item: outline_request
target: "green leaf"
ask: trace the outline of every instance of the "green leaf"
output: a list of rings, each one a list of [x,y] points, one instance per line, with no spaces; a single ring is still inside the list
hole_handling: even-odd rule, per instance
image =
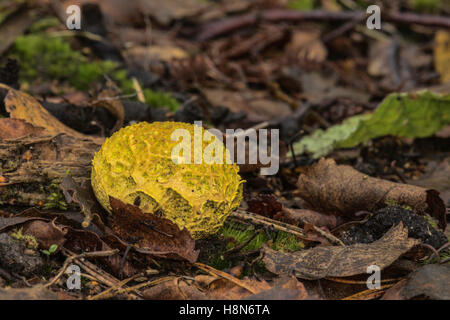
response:
[[[57,248],[58,250],[58,245],[54,244],[52,244],[49,249],[50,250],[48,250],[50,254],[56,252]]]
[[[414,94],[405,93],[397,94],[392,94],[385,98],[373,114],[359,115],[347,119],[340,124],[330,127],[326,131],[318,129],[312,134],[303,138],[293,146],[295,154],[310,153],[315,159],[326,155],[334,149],[341,148],[351,148],[374,138],[390,135],[401,137],[416,138],[421,138],[430,136],[441,129],[445,126],[450,124],[450,95],[440,95],[434,94],[428,91],[422,91]]]

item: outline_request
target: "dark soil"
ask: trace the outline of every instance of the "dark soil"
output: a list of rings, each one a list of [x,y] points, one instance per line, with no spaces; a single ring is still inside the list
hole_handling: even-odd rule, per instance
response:
[[[411,211],[401,207],[395,206],[390,206],[379,210],[372,215],[366,223],[350,227],[343,235],[341,239],[347,244],[362,243],[370,243],[379,239],[393,226],[399,224],[401,221],[407,228],[408,226],[409,237],[422,240],[423,243],[430,245],[437,249],[444,245],[448,241],[443,232],[437,230],[422,216],[417,215]]]

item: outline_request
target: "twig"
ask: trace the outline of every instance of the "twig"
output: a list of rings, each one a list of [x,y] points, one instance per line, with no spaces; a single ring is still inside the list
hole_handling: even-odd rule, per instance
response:
[[[118,253],[119,252],[118,248],[113,250],[105,251],[85,252],[81,254],[77,255],[73,255],[67,258],[63,265],[58,272],[54,278],[46,284],[45,283],[44,287],[49,287],[57,281],[63,275],[67,268],[70,263],[77,259],[92,257],[104,257],[111,256]]]
[[[239,220],[249,222],[253,224],[272,227],[277,230],[283,231],[294,235],[302,239],[307,240],[302,229],[295,226],[291,225],[278,221],[268,218],[252,213],[241,210],[237,210],[231,214],[231,217],[235,218]]]
[[[217,270],[214,268],[210,266],[200,263],[194,263],[193,265],[202,270],[214,276],[218,276],[228,280],[241,287],[247,290],[253,294],[257,294],[257,290],[241,280],[229,274],[222,271]]]
[[[365,11],[343,11],[337,12],[318,10],[314,10],[306,12],[286,9],[269,9],[256,13],[252,13],[239,16],[211,22],[204,25],[196,38],[200,41],[205,41],[230,32],[241,29],[250,27],[259,23],[268,22],[277,22],[281,21],[288,22],[296,22],[316,20],[323,21],[347,21],[360,20],[364,19],[367,15]],[[409,13],[387,13],[382,15],[382,20],[395,23],[412,24],[418,24],[426,26],[430,26],[450,28],[450,18],[441,16]]]
[[[341,300],[360,300],[372,298],[375,298],[382,295],[385,291],[385,289],[389,288],[395,285],[395,283],[391,284],[389,284],[382,286],[378,289],[369,289],[344,298]]]
[[[272,227],[277,230],[280,230],[295,235],[304,240],[309,240],[304,233],[303,229],[290,224],[275,220],[259,215],[241,210],[238,210],[231,215],[231,216],[240,220],[246,221],[250,222],[254,224],[267,226]],[[342,246],[346,245],[339,239],[333,235],[313,225],[313,229],[318,233],[333,243]],[[302,223],[306,223],[303,220]]]

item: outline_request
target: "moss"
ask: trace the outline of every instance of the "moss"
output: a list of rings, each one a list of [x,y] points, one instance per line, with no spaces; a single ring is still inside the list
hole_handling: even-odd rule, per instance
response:
[[[440,0],[410,0],[410,3],[414,11],[430,13],[438,11],[440,6]]]
[[[74,87],[80,90],[87,90],[91,84],[101,79],[104,74],[109,74],[117,68],[117,63],[110,61],[101,61],[91,62],[83,55],[79,51],[72,50],[68,41],[60,37],[50,37],[44,34],[31,34],[17,38],[11,54],[21,62],[20,81],[30,82],[34,81],[38,78],[45,80],[50,80],[67,81]]]
[[[294,235],[281,231],[271,231],[267,232],[260,232],[247,246],[243,248],[243,251],[259,250],[263,244],[268,243],[269,240],[274,240],[271,247],[275,250],[288,251],[296,251],[301,249],[304,247],[303,242],[297,239]],[[241,224],[234,223],[228,223],[221,229],[220,233],[222,236],[234,239],[235,244],[229,244],[227,249],[244,243],[254,234],[255,230],[253,226],[243,229]]]
[[[242,260],[242,258],[232,259],[226,257],[225,252],[248,241],[254,234],[257,230],[252,226],[248,226],[235,222],[228,221],[220,230],[217,237],[223,241],[225,237],[225,243],[222,248],[217,248],[217,252],[209,256],[206,263],[217,269],[222,270],[232,267],[237,262]],[[259,234],[246,246],[241,250],[244,252],[254,251],[260,249],[263,244],[267,244],[276,250],[288,252],[297,251],[304,248],[303,242],[291,234],[280,231],[274,231],[266,232],[261,230]],[[255,271],[259,273],[265,272],[265,265],[261,262],[256,262]],[[243,275],[251,274],[252,271],[248,263],[244,269]],[[250,258],[254,259],[255,257]]]
[[[60,25],[62,23],[55,17],[44,17],[35,22],[30,28],[28,32],[33,33],[44,31],[46,30]]]
[[[108,75],[118,86],[124,95],[136,92],[132,80],[129,78],[126,70],[120,69],[118,64],[112,61],[89,61],[87,57],[77,51],[72,49],[69,42],[64,37],[50,37],[43,33],[33,33],[31,34],[18,37],[12,50],[12,56],[21,62],[20,79],[21,82],[33,82],[39,79],[46,81],[51,81],[56,80],[62,82],[68,82],[70,85],[79,90],[88,90],[91,85],[101,80],[104,75]],[[168,93],[148,89],[144,89],[143,93],[147,104],[151,107],[158,108],[166,108],[172,111],[177,111],[180,105],[178,101]],[[33,25],[33,31],[41,31],[56,25],[54,19],[48,18]]]
[[[42,208],[46,210],[55,209],[63,210],[67,210],[68,206],[68,205],[65,200],[65,198],[59,186],[59,182],[54,180],[51,184],[44,188],[44,193],[49,194],[47,198],[45,203]]]
[[[314,8],[315,0],[291,0],[290,2],[289,0],[288,6],[289,8],[302,11],[306,11],[311,10]]]
[[[13,232],[9,235],[13,238],[19,241],[23,241],[27,248],[36,249],[38,248],[38,243],[35,237],[31,235],[25,235],[23,234],[23,230],[24,229],[20,228],[18,229],[13,230]]]
[[[178,101],[169,94],[161,91],[155,91],[148,89],[144,89],[143,91],[146,103],[147,104],[151,107],[156,108],[165,108],[169,110],[174,112],[178,110],[180,105]]]

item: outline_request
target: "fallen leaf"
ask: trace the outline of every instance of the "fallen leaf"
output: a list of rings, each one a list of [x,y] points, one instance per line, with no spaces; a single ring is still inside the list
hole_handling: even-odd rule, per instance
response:
[[[397,40],[393,39],[385,40],[371,42],[369,46],[369,60],[367,70],[368,74],[375,77],[380,77],[379,84],[383,89],[387,90],[398,87],[402,84],[402,89],[407,90],[413,89],[416,85],[411,73],[411,68],[404,56],[407,49],[411,50],[411,48],[405,48],[401,47]],[[420,55],[416,54],[415,57],[417,62]]]
[[[58,294],[55,293],[46,288],[42,285],[37,285],[31,288],[8,288],[4,289],[0,288],[0,300],[58,300]]]
[[[295,225],[302,224],[306,222],[318,227],[325,227],[330,230],[334,228],[338,225],[340,221],[339,217],[334,216],[321,213],[312,210],[304,209],[298,209],[284,208],[274,216],[274,219],[282,221],[291,224]]]
[[[409,183],[426,188],[434,189],[440,191],[440,196],[444,201],[444,202],[448,207],[450,204],[450,158],[446,158],[441,162],[439,163],[435,161],[430,162],[425,170],[426,173],[423,176],[416,180],[411,180],[407,182]]]
[[[32,235],[37,240],[40,249],[48,250],[52,245],[56,244],[58,247],[58,249],[62,247],[66,240],[65,237],[67,230],[59,226],[57,227],[53,222],[47,222],[39,220],[35,220],[25,224],[23,228],[23,234]]]
[[[305,172],[299,176],[297,184],[299,196],[305,201],[305,208],[328,214],[351,217],[359,211],[373,211],[388,206],[388,203],[393,202],[398,206],[410,206],[415,213],[422,214],[427,213],[438,221],[441,228],[445,230],[446,222],[446,211],[445,206],[437,191],[411,185],[396,183],[381,179],[370,177],[361,173],[347,165],[337,165],[333,159],[322,159],[318,162],[307,168]]]
[[[166,0],[162,1],[156,0],[137,0],[137,5],[140,10],[143,14],[147,14],[155,18],[158,23],[166,26],[175,20],[192,17],[196,15],[201,13],[201,11],[207,7],[208,3],[202,1],[196,0]]]
[[[434,54],[435,66],[436,70],[440,73],[441,77],[441,82],[444,83],[450,81],[450,32],[442,30],[436,32],[435,37],[435,47]]]
[[[28,123],[23,120],[6,118],[2,118],[0,121],[0,140],[13,139],[19,139],[27,137],[43,136],[45,129],[36,127]]]
[[[154,256],[163,258],[187,260],[194,263],[197,259],[199,251],[195,249],[195,243],[187,229],[180,230],[178,226],[170,220],[159,217],[155,214],[148,214],[144,213],[136,206],[124,203],[117,199],[110,197],[110,203],[112,208],[113,216],[112,229],[123,239],[140,239],[135,243],[140,252],[146,252]]]
[[[131,64],[144,67],[146,62],[159,61],[170,62],[175,59],[183,59],[188,57],[188,53],[182,49],[178,47],[172,46],[155,46],[147,47],[141,46],[137,46],[132,48],[128,49],[125,55],[127,59]]]
[[[295,154],[310,153],[315,158],[319,158],[338,148],[351,148],[374,138],[390,135],[409,138],[422,138],[431,136],[450,123],[450,95],[442,95],[434,94],[428,91],[422,91],[415,93],[394,93],[385,98],[373,114],[357,115],[347,119],[341,124],[330,127],[326,131],[319,129],[312,134],[303,138],[293,145]]]
[[[184,279],[179,277],[175,277],[172,279],[170,278],[167,280],[143,291],[142,295],[144,299],[153,300],[206,300],[209,298],[196,287],[189,283]]]
[[[60,186],[65,197],[67,203],[69,204],[73,202],[77,203],[80,207],[85,217],[83,224],[84,227],[87,227],[90,222],[93,218],[93,209],[96,205],[97,201],[93,193],[92,188],[89,182],[85,181],[83,185],[80,185],[75,182],[72,177],[67,176],[62,179]]]
[[[63,124],[53,116],[33,97],[23,92],[14,89],[3,84],[0,84],[0,87],[9,91],[5,99],[5,104],[6,110],[10,115],[11,118],[16,119],[21,119],[34,126],[44,128],[49,135],[55,136],[62,133],[81,139],[89,139],[96,143],[101,144],[104,140],[103,138],[84,135],[70,128]]]
[[[450,264],[430,264],[425,266],[410,274],[407,279],[397,284],[386,292],[382,298],[382,300],[406,300],[415,298],[419,298],[424,296],[430,299],[441,300],[450,300],[450,293],[449,289],[450,279]]]
[[[17,37],[21,35],[32,25],[36,18],[36,15],[31,8],[21,6],[18,10],[9,15],[0,25],[0,37],[2,38],[2,42],[0,44],[0,56],[12,45],[13,45]]]
[[[224,106],[233,112],[247,112],[249,121],[260,122],[270,120],[277,117],[287,116],[287,115],[291,114],[291,108],[285,103],[273,100],[271,98],[264,96],[267,94],[261,91],[248,90],[241,92],[218,89],[203,89],[202,91],[209,103],[215,106]]]
[[[299,278],[311,280],[329,277],[346,277],[366,273],[367,267],[371,265],[376,265],[383,269],[390,265],[411,248],[420,243],[419,241],[408,237],[408,231],[401,223],[392,228],[380,239],[370,244],[356,244],[348,246],[323,246],[291,253],[285,253],[273,250],[267,246],[263,246],[263,251],[265,254],[263,261],[267,269],[273,273],[280,275],[289,275],[293,274]]]
[[[292,35],[291,41],[288,44],[286,48],[287,52],[296,57],[301,61],[313,61],[319,63],[323,62],[326,58],[328,53],[326,48],[322,42],[320,38],[321,34],[320,31],[312,30],[295,30]]]

